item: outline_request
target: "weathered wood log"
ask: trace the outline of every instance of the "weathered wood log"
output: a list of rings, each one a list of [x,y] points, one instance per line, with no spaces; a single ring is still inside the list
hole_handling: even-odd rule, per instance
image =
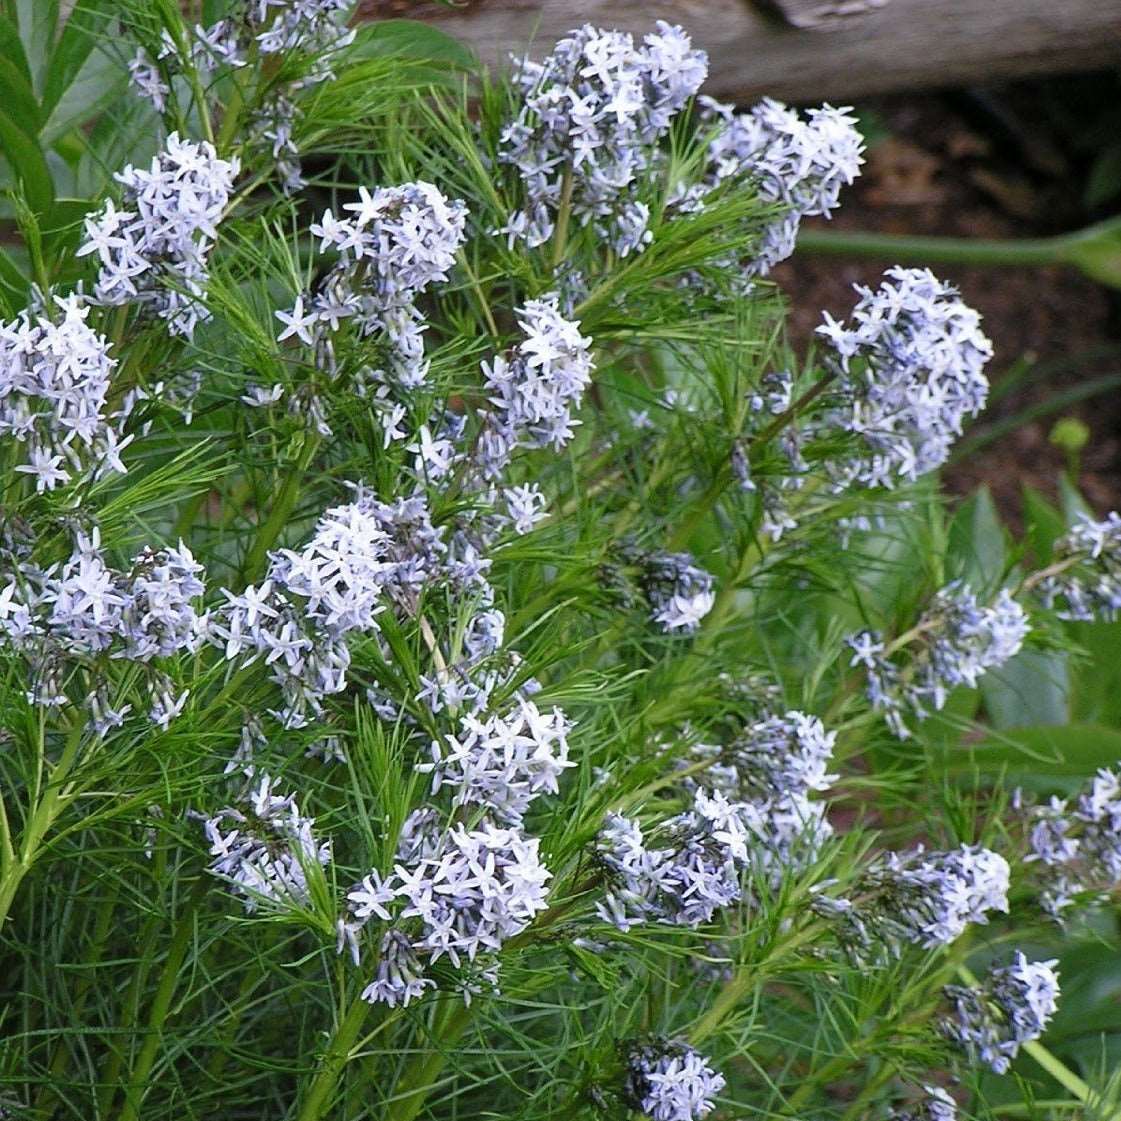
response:
[[[365,0],[360,12],[367,17],[406,17],[426,20],[469,44],[490,65],[505,65],[509,52],[544,52],[568,30],[585,22],[642,34],[659,18],[682,24],[710,56],[710,77],[705,90],[722,99],[744,102],[767,94],[790,100],[849,99],[874,93],[988,83],[1020,76],[1077,70],[1121,63],[1121,0],[894,0],[880,4],[842,0],[716,0],[468,0],[459,8],[400,0]]]

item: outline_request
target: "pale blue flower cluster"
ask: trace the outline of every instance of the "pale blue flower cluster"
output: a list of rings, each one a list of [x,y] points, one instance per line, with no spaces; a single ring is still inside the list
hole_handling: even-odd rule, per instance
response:
[[[982,370],[992,354],[991,344],[981,331],[979,314],[959,300],[955,289],[937,279],[929,270],[894,267],[876,291],[857,286],[860,297],[847,327],[825,314],[825,324],[817,329],[826,346],[826,360],[837,382],[838,405],[822,420],[825,427],[839,426],[856,436],[861,449],[831,468],[839,491],[853,484],[871,487],[890,487],[900,480],[913,480],[943,464],[966,419],[979,414],[987,399],[988,381]]]
[[[53,299],[53,317],[24,310],[15,321],[0,322],[0,434],[26,446],[26,461],[14,469],[33,477],[38,494],[85,477],[97,479],[126,471],[119,455],[133,437],[120,435],[131,402],[109,415],[110,383],[116,361],[109,356],[110,342],[86,323],[90,309],[78,296]]]
[[[294,796],[277,794],[274,779],[264,774],[245,793],[238,805],[226,807],[204,822],[204,830],[210,845],[210,872],[226,881],[233,893],[241,898],[247,913],[260,909],[289,909],[306,904],[309,898],[308,872],[315,865],[325,866],[331,861],[331,844],[315,839],[313,819],[302,816]]]
[[[1095,619],[1115,620],[1121,610],[1121,514],[1110,512],[1105,519],[1099,521],[1083,514],[1067,534],[1056,543],[1052,562],[1047,568],[1054,570],[1037,585],[1038,594],[1047,606],[1056,610],[1060,617],[1068,620],[1091,621]]]
[[[584,26],[560,41],[544,61],[517,60],[513,78],[523,100],[517,116],[503,131],[498,159],[516,168],[524,183],[525,201],[500,232],[533,248],[552,238],[560,209],[567,205],[577,223],[592,224],[597,234],[622,256],[639,250],[649,241],[649,207],[638,197],[641,177],[656,159],[657,145],[672,121],[699,88],[707,73],[706,55],[693,49],[683,29],[659,21],[657,30],[637,45],[629,34]]]
[[[749,865],[748,832],[735,805],[718,791],[712,794],[697,788],[691,808],[667,821],[658,833],[664,847],[649,847],[640,824],[616,813],[608,816],[597,842],[598,856],[607,874],[608,890],[596,909],[598,916],[623,931],[644,922],[655,921],[695,927],[710,921],[718,911],[742,898],[741,876]]]
[[[993,967],[978,987],[947,986],[946,993],[953,1007],[952,1015],[943,1021],[942,1030],[948,1038],[963,1048],[972,1061],[984,1064],[999,1074],[1006,1073],[1024,1043],[1039,1039],[1057,1009],[1059,990],[1056,961],[1031,962],[1018,950],[1009,966]]]
[[[568,759],[568,735],[571,725],[559,707],[543,714],[533,702],[520,698],[505,715],[492,714],[482,718],[470,713],[464,714],[459,734],[431,743],[432,762],[418,765],[417,771],[432,774],[432,795],[436,795],[443,786],[452,789],[452,805],[489,808],[499,820],[519,824],[533,800],[543,793],[559,793],[558,779],[565,769],[576,765]]]
[[[164,28],[155,60],[141,47],[129,65],[132,86],[162,114],[166,111],[176,81],[185,69],[194,71],[201,83],[213,82],[220,67],[243,68],[249,64],[251,54],[266,56],[292,52],[302,55],[306,64],[298,78],[273,83],[252,118],[249,141],[270,148],[283,189],[290,193],[305,186],[293,133],[303,113],[294,98],[302,90],[333,77],[333,65],[337,54],[354,41],[355,31],[346,29],[346,21],[352,6],[351,0],[242,0],[228,16],[206,27],[197,24],[187,31],[187,42],[180,46]]]
[[[693,633],[715,603],[714,579],[710,573],[693,563],[693,557],[687,553],[652,552],[642,556],[642,582],[650,607],[650,617],[665,633]]]
[[[392,388],[412,389],[424,382],[427,372],[423,340],[426,321],[415,301],[433,283],[446,280],[464,236],[467,209],[461,200],[449,201],[435,186],[417,181],[402,186],[359,190],[359,201],[344,206],[354,217],[337,217],[329,210],[309,229],[320,241],[320,251],[335,250],[337,259],[313,295],[299,295],[291,311],[275,313],[284,326],[278,341],[294,338],[316,348],[318,364],[327,371],[335,368],[331,336],[343,322],[352,322],[363,337],[382,337],[388,350],[386,368],[368,371],[368,380],[378,387],[377,397],[388,397]]]
[[[572,411],[579,407],[595,367],[591,352],[591,339],[581,334],[579,322],[561,315],[556,294],[528,301],[515,312],[523,338],[507,356],[497,355],[482,366],[489,407],[481,412],[482,429],[475,456],[484,477],[494,480],[508,465],[516,448],[562,448],[572,439],[577,422]]]
[[[859,175],[864,144],[851,111],[826,105],[807,111],[805,117],[772,99],[764,99],[747,112],[739,113],[731,106],[703,98],[703,117],[715,133],[708,146],[705,173],[700,184],[678,190],[673,201],[677,211],[690,212],[704,208],[706,196],[719,189],[751,185],[763,201],[775,204],[781,212],[765,224],[757,239],[752,239],[750,255],[729,259],[725,265],[739,270],[739,287],[749,291],[753,279],[767,275],[774,266],[792,254],[803,217],[828,216],[839,204],[839,192]]]
[[[663,1040],[632,1047],[628,1059],[626,1091],[630,1104],[653,1121],[697,1121],[708,1116],[716,1106],[714,1100],[726,1086],[726,1079],[712,1068],[705,1057],[693,1047],[679,1041]]]
[[[1121,883],[1121,773],[1102,767],[1071,806],[1067,800],[1052,797],[1047,804],[1028,807],[1028,821],[1030,825],[1028,861],[1039,865],[1042,882],[1041,902],[1045,911],[1057,920],[1074,905],[1079,895],[1098,900]]]
[[[1007,590],[1002,590],[990,606],[984,606],[973,591],[958,580],[939,590],[911,632],[907,643],[897,647],[886,646],[881,636],[868,630],[847,638],[852,654],[850,665],[864,667],[868,677],[867,696],[874,707],[883,713],[893,732],[903,740],[911,735],[905,717],[921,721],[944,706],[951,690],[958,686],[975,687],[981,675],[1008,662],[1019,651],[1030,628],[1026,612]]]
[[[753,722],[726,745],[695,744],[690,757],[710,764],[691,784],[701,783],[731,799],[749,837],[752,868],[777,889],[783,880],[811,864],[832,834],[824,803],[811,799],[810,794],[827,790],[838,776],[827,773],[837,734],[826,731],[820,719],[793,709],[784,713],[765,715]]]
[[[986,924],[989,911],[1007,912],[1010,871],[1007,861],[997,852],[978,846],[961,845],[956,851],[927,852],[921,847],[907,853],[886,852],[863,872],[850,898],[829,896],[824,883],[815,894],[814,910],[835,921],[839,938],[857,957],[875,956],[882,948],[896,954],[905,943],[930,948],[951,945],[971,923]]]
[[[958,1115],[956,1102],[946,1090],[939,1086],[923,1085],[921,1098],[902,1108],[894,1110],[891,1115],[891,1121],[955,1121]]]
[[[521,932],[546,906],[550,874],[540,857],[538,839],[526,836],[517,825],[505,828],[486,821],[472,830],[460,823],[441,830],[433,812],[421,809],[403,832],[393,872],[384,877],[374,870],[348,894],[351,918],[340,921],[340,946],[348,944],[357,964],[360,960],[358,933],[371,918],[394,924],[383,937],[377,977],[361,994],[369,1003],[407,1004],[434,983],[423,977],[423,962],[435,962],[446,955],[455,968],[498,951],[506,940]]]
[[[77,532],[71,555],[63,562],[44,569],[13,555],[9,581],[0,592],[0,639],[29,658],[28,697],[32,703],[54,707],[68,703],[65,686],[73,663],[104,655],[145,665],[177,654],[194,652],[205,640],[207,617],[194,603],[204,590],[200,577],[203,570],[185,547],[141,551],[126,570],[112,568],[102,552],[99,531],[95,527],[89,534]],[[132,706],[110,703],[108,681],[95,681],[86,701],[92,715],[91,728],[100,735],[121,724]],[[164,726],[181,709],[187,694],[171,699],[167,679],[157,671],[151,675],[153,699],[152,720]]]
[[[97,253],[100,265],[93,298],[104,305],[138,304],[167,321],[170,333],[191,338],[198,323],[211,316],[204,303],[208,279],[207,260],[217,234],[216,228],[225,213],[239,168],[237,158],[219,159],[212,144],[181,139],[174,131],[147,169],[130,166],[114,177],[124,186],[121,210],[108,199],[100,211],[85,220],[86,242],[78,249],[78,256]]]

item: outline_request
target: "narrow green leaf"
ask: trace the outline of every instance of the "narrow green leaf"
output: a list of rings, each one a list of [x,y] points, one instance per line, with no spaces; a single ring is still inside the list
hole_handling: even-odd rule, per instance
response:
[[[1025,485],[1022,492],[1026,532],[1033,551],[1036,564],[1041,567],[1047,564],[1051,557],[1055,541],[1066,532],[1066,524],[1061,512],[1049,502],[1039,491]]]
[[[1084,516],[1092,516],[1092,510],[1077,489],[1064,474],[1059,476],[1058,483],[1062,509],[1068,526],[1073,524]]]
[[[65,198],[56,200],[42,226],[44,247],[48,253],[55,253],[67,246],[74,247],[80,236],[85,217],[96,204],[96,200]]]

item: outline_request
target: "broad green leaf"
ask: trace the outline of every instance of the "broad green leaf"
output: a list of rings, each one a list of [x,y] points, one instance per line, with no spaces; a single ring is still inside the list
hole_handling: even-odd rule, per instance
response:
[[[1062,508],[1068,526],[1072,525],[1083,516],[1092,516],[1092,511],[1078,490],[1068,479],[1065,474],[1059,476],[1059,491]]]
[[[1072,628],[1079,646],[1086,656],[1076,661],[1072,678],[1072,715],[1075,720],[1121,727],[1121,689],[1119,685],[1118,668],[1121,664],[1121,623],[1117,622],[1076,623]]]
[[[14,4],[19,31],[29,67],[33,88],[38,96],[42,93],[58,25],[59,7],[58,0],[14,0]]]
[[[478,68],[478,59],[467,47],[449,35],[425,23],[406,19],[387,19],[364,25],[359,30],[352,50],[357,57],[366,58],[387,55],[436,63],[470,72]]]
[[[962,579],[977,592],[987,594],[998,588],[1004,573],[1006,563],[1004,533],[988,486],[983,486],[960,506],[950,525],[946,560],[948,577]]]
[[[1002,667],[989,671],[980,680],[980,689],[991,724],[998,730],[1020,726],[1062,724],[1070,719],[1069,697],[1071,688],[1068,656],[1064,653],[1028,649],[1022,651]]]
[[[31,73],[18,29],[8,16],[0,12],[0,56],[12,63],[22,75],[30,88],[31,84]]]
[[[1009,786],[1020,785],[1038,792],[1075,789],[1102,767],[1116,765],[1121,759],[1121,730],[1092,724],[1065,725],[1016,728],[994,733],[978,743],[960,748],[948,756],[946,763],[949,772],[967,774],[975,767],[983,774],[994,776],[1006,773]]]
[[[127,86],[127,74],[106,50],[99,48],[89,54],[72,81],[59,98],[42,130],[41,140],[44,145],[50,145],[73,129],[98,116],[113,102],[118,99]]]
[[[34,141],[38,135],[41,122],[41,110],[30,85],[18,66],[6,57],[0,57],[0,103],[13,121]]]
[[[7,113],[0,109],[0,148],[14,178],[22,184],[29,206],[38,213],[47,213],[53,201],[53,185],[50,173],[39,145],[14,123]]]
[[[13,261],[6,250],[0,248],[0,300],[5,306],[6,313],[10,315],[25,303],[29,282],[22,272]]]
[[[81,0],[70,17],[52,54],[42,99],[44,114],[49,117],[56,106],[77,79],[90,56],[95,53],[107,54],[101,44],[102,39],[110,35],[109,22],[110,5],[107,0]]]

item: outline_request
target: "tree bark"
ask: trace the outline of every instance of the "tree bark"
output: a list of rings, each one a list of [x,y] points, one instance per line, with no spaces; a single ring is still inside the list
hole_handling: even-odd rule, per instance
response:
[[[705,91],[721,99],[744,102],[766,94],[793,101],[850,98],[893,91],[989,83],[1020,76],[1093,68],[1121,63],[1121,0],[897,0],[854,3],[849,0],[827,0],[811,5],[769,0],[771,11],[751,0],[468,0],[459,8],[400,0],[366,0],[360,12],[370,18],[406,17],[426,20],[471,46],[489,66],[505,66],[509,52],[544,54],[559,37],[584,22],[643,35],[660,19],[682,24],[709,55],[710,75]]]

